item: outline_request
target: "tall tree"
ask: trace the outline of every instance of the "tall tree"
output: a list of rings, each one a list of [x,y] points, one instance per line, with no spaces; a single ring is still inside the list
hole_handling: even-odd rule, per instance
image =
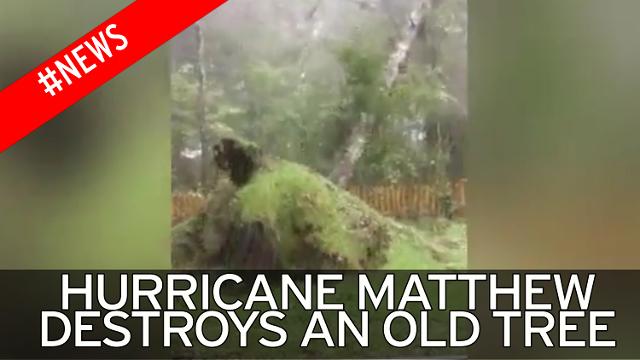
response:
[[[406,63],[412,45],[417,37],[420,30],[424,25],[425,19],[425,13],[432,7],[432,0],[418,0],[409,15],[401,35],[395,44],[393,52],[389,56],[384,72],[385,90],[390,90],[395,83],[402,68]],[[353,128],[347,141],[346,146],[338,163],[330,175],[331,180],[341,187],[345,187],[353,175],[356,164],[361,157],[363,153],[374,124],[374,117],[370,114],[362,113],[359,120]]]
[[[200,184],[203,189],[207,189],[209,184],[209,166],[211,162],[210,152],[211,144],[207,128],[206,113],[206,102],[205,95],[206,73],[204,45],[204,36],[201,23],[197,21],[194,26],[195,40],[195,46],[197,54],[194,66],[194,73],[197,87],[196,104],[196,110],[195,114],[198,125],[198,130],[201,147],[201,155]]]

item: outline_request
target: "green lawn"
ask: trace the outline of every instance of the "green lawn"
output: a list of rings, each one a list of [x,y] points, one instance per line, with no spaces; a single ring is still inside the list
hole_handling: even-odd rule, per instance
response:
[[[398,236],[391,245],[384,268],[397,270],[406,269],[432,269],[436,268],[451,269],[465,269],[467,264],[467,249],[466,222],[459,220],[452,221],[440,219],[422,219],[411,221],[404,221],[399,224],[403,229],[402,233],[415,233],[415,236]]]

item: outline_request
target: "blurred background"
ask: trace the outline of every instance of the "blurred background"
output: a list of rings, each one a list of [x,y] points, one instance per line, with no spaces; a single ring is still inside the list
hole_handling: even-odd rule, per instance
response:
[[[79,102],[7,151],[0,154],[0,268],[109,269],[169,268],[170,194],[169,59],[165,49],[160,49]],[[5,87],[127,5],[130,1],[72,0],[47,1],[33,0],[2,0],[0,4],[0,89]]]
[[[640,192],[635,187],[640,179],[640,144],[638,140],[640,105],[637,97],[640,92],[640,50],[636,38],[640,31],[640,24],[634,15],[640,13],[640,2],[632,0],[601,1],[597,0],[527,1],[479,0],[469,2],[469,48],[470,124],[468,162],[469,177],[468,202],[470,266],[484,268],[636,268],[640,267],[638,227],[640,223]]]

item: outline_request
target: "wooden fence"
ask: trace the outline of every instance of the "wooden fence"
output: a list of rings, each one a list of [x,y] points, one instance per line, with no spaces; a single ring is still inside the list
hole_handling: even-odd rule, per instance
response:
[[[354,185],[347,187],[349,191],[360,198],[373,208],[385,215],[400,218],[409,218],[443,216],[449,215],[458,217],[463,216],[466,203],[465,191],[466,179],[462,179],[452,185],[450,197],[441,197],[431,186],[422,184],[403,184],[372,186],[368,185]],[[201,211],[206,205],[206,200],[202,195],[195,192],[177,192],[172,195],[172,223],[176,224]]]
[[[465,191],[466,178],[453,184],[451,190],[451,196],[443,196],[437,193],[432,186],[421,184],[400,184],[375,186],[361,185],[353,185],[348,187],[348,190],[363,200],[369,205],[384,215],[402,218],[409,218],[443,216],[463,216],[466,204]]]
[[[174,225],[183,221],[201,212],[206,207],[206,198],[202,195],[196,192],[174,192],[172,195],[172,224]]]

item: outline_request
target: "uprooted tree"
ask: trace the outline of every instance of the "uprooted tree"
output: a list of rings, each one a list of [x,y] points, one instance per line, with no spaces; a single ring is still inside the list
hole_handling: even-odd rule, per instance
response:
[[[202,213],[176,226],[173,233],[172,262],[175,268],[293,269],[368,269],[386,267],[390,253],[401,251],[415,254],[421,264],[406,264],[406,267],[421,267],[432,268],[446,266],[449,261],[443,248],[436,241],[430,242],[426,234],[381,215],[369,207],[359,199],[338,187],[330,181],[304,166],[264,155],[255,144],[235,138],[223,137],[214,147],[214,162],[218,176],[206,208]],[[409,246],[409,250],[399,250],[404,246]]]

